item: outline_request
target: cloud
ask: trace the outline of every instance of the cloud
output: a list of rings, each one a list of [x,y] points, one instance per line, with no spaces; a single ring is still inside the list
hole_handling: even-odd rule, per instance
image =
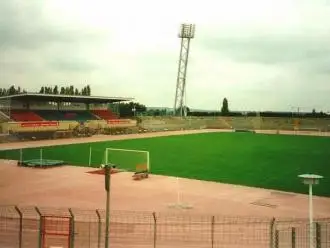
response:
[[[330,109],[330,104],[328,100],[330,76],[330,5],[322,0],[309,1],[305,0],[238,0],[226,1],[205,0],[201,2],[184,0],[163,2],[148,0],[135,1],[125,0],[112,3],[102,0],[88,1],[66,0],[53,0],[37,1],[12,0],[0,2],[0,87],[5,87],[13,83],[34,91],[43,85],[53,85],[69,82],[79,87],[87,83],[91,84],[95,95],[120,96],[130,96],[147,105],[173,107],[180,45],[177,35],[179,24],[184,21],[194,21],[196,25],[196,38],[192,40],[187,75],[187,103],[190,108],[218,109],[223,97],[228,97],[231,109],[241,109],[290,110],[291,105],[300,106],[311,109],[317,106],[326,110]]]
[[[103,42],[107,35],[98,30],[85,28],[85,27],[69,25],[63,25],[56,23],[49,22],[46,17],[46,13],[42,12],[42,2],[36,1],[23,1],[15,0],[11,1],[0,1],[0,14],[1,18],[0,27],[0,50],[15,48],[17,49],[38,50],[59,43],[69,43],[82,44],[99,42]],[[61,16],[59,12],[58,14],[59,18]]]
[[[314,62],[320,59],[328,58],[330,54],[330,47],[326,45],[330,39],[330,35],[318,37],[311,37],[312,34],[307,34],[303,35],[294,35],[270,36],[255,35],[253,36],[229,37],[223,37],[211,38],[210,41],[205,41],[202,45],[207,49],[221,56],[224,56],[232,58],[238,61],[247,62],[254,62],[268,64],[281,64],[292,63],[300,61],[313,60]]]
[[[79,59],[77,58],[66,58],[62,59],[54,59],[54,60],[50,62],[50,65],[54,67],[54,69],[62,71],[91,71],[95,69],[96,69],[96,65],[93,64],[85,60],[84,59],[84,58]]]

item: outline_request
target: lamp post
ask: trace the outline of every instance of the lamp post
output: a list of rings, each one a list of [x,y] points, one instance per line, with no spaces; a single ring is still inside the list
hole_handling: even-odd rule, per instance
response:
[[[115,165],[108,163],[106,163],[101,165],[101,168],[104,168],[105,176],[105,181],[106,199],[106,218],[105,237],[105,248],[109,248],[109,235],[110,217],[110,191],[111,173],[111,168]]]
[[[313,174],[303,174],[298,176],[300,178],[302,178],[304,184],[309,185],[309,243],[310,243],[309,247],[312,248],[314,247],[314,237],[313,218],[313,203],[312,196],[313,198],[313,193],[312,189],[313,185],[319,184],[319,180],[323,178],[322,176]]]

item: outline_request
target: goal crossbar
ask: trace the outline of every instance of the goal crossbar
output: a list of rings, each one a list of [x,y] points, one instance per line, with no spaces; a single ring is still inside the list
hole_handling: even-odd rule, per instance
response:
[[[147,170],[150,171],[150,158],[149,151],[141,150],[126,149],[114,148],[106,148],[105,151],[105,163],[107,164],[109,161],[109,151],[127,152],[138,153],[145,153],[146,155],[146,162]],[[135,164],[136,168],[138,168],[139,164]],[[110,157],[111,159],[111,156]]]
[[[106,150],[122,151],[133,152],[148,153],[149,153],[149,151],[139,150],[125,149],[111,148],[106,148]]]

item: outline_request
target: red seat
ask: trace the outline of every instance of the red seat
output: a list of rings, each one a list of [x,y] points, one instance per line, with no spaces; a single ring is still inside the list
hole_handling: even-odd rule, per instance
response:
[[[16,110],[12,110],[11,113],[11,119],[18,122],[31,121],[43,121],[43,120],[40,116],[35,113],[31,111],[23,111],[25,110],[20,111]]]
[[[96,115],[105,120],[117,119],[118,118],[117,115],[112,112],[113,111],[107,110],[92,110],[92,113]]]

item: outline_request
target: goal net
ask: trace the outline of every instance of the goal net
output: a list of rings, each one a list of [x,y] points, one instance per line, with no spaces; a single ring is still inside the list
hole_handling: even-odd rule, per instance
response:
[[[111,148],[106,148],[105,153],[105,164],[110,163],[116,165],[119,169],[123,169],[129,171],[135,172],[144,171],[150,171],[150,164],[149,153],[148,151],[136,150],[121,149]]]

